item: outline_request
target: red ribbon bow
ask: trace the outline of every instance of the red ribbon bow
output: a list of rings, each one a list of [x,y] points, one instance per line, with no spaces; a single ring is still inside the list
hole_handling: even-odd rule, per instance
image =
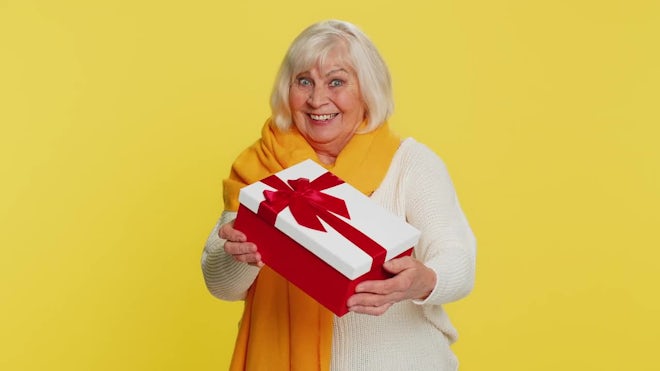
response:
[[[347,208],[343,200],[320,191],[344,183],[343,181],[330,172],[325,173],[311,182],[306,178],[300,178],[293,180],[288,180],[288,184],[274,175],[260,181],[276,189],[276,191],[264,190],[265,199],[259,206],[258,212],[269,224],[274,225],[277,215],[288,206],[297,223],[309,228],[321,231],[326,231],[319,219],[324,219],[328,211],[344,217],[350,219]]]
[[[336,216],[337,215],[350,219],[346,205],[343,200],[320,191],[343,183],[345,182],[330,172],[327,172],[310,182],[308,178],[301,178],[290,180],[286,183],[274,174],[260,181],[272,187],[276,191],[264,190],[265,200],[260,203],[257,214],[266,222],[274,226],[278,213],[288,206],[294,218],[298,224],[312,229],[327,232],[320,220],[321,219],[373,258],[372,266],[379,266],[383,264],[386,256],[386,250],[372,239],[343,220]]]

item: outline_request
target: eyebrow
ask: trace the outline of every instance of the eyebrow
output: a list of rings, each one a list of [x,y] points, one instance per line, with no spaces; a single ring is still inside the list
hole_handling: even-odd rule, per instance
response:
[[[330,71],[325,74],[325,77],[327,77],[335,73],[337,73],[341,72],[345,74],[349,74],[349,71],[344,68],[342,68],[341,67]],[[302,76],[308,75],[309,73],[308,69],[307,71],[303,71],[294,76],[297,78],[299,78]]]
[[[326,77],[338,72],[343,72],[347,74],[348,74],[348,71],[346,69],[342,68],[338,68],[330,71],[325,75]]]

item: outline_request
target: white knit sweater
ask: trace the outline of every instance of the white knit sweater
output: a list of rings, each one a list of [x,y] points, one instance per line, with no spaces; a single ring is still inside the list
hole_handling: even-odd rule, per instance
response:
[[[435,289],[424,301],[406,301],[394,304],[382,317],[350,313],[334,320],[331,370],[341,371],[364,370],[420,371],[429,370],[456,370],[459,363],[448,345],[456,340],[457,334],[441,304],[457,300],[468,294],[473,287],[475,266],[476,241],[462,211],[446,168],[441,159],[425,146],[410,138],[403,141],[395,155],[385,178],[370,198],[399,216],[404,216],[408,222],[422,231],[420,241],[414,249],[414,256],[436,272],[437,282]],[[223,250],[224,241],[217,236],[219,226],[235,218],[236,213],[224,211],[207,242],[202,256],[202,268],[208,289],[215,296],[224,300],[242,300],[260,269],[236,261]]]

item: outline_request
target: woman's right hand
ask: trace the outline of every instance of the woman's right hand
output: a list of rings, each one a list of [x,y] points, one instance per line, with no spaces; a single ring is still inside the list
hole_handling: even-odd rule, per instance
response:
[[[246,241],[246,236],[238,230],[234,229],[234,220],[221,226],[218,232],[219,238],[226,240],[224,244],[224,250],[227,254],[232,255],[235,260],[249,264],[258,267],[262,267],[265,265],[261,260],[261,256],[257,250],[257,246],[253,243]]]

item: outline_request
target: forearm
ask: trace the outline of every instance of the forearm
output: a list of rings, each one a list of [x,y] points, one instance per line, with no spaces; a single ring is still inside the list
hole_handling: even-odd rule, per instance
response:
[[[415,302],[435,305],[455,301],[467,295],[473,289],[475,272],[476,241],[460,206],[447,170],[441,160],[431,153],[427,152],[410,167],[412,181],[407,185],[407,219],[423,233],[418,244],[415,248],[415,256],[436,273],[436,286],[427,298]]]
[[[236,218],[236,213],[225,211],[211,233],[205,245],[201,261],[202,270],[207,288],[215,296],[221,299],[230,301],[241,300],[245,297],[247,291],[256,278],[259,271],[259,268],[237,261],[230,255],[224,252],[224,246],[225,240],[218,237],[218,231],[220,226]]]
[[[442,304],[458,300],[469,294],[473,287],[475,274],[475,261],[472,247],[474,242],[467,241],[453,243],[454,246],[448,246],[445,252],[423,263],[435,272],[436,276],[436,285],[428,296],[422,300],[415,301],[419,304]]]

